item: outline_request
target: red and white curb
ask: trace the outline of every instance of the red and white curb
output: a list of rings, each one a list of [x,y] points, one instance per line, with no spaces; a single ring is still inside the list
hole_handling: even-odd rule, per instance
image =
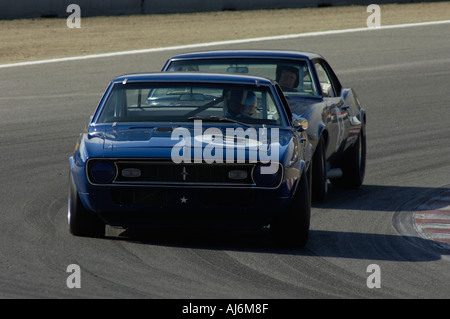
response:
[[[417,230],[422,236],[428,239],[439,242],[450,244],[450,190],[448,190],[436,197],[432,198],[418,207],[418,209],[414,215],[414,223]]]

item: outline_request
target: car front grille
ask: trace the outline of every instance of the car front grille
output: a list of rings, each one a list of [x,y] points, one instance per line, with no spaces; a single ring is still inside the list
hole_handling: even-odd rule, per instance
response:
[[[113,183],[116,184],[136,184],[175,185],[215,185],[238,186],[250,186],[255,185],[252,174],[255,165],[246,163],[239,164],[235,163],[231,164],[222,164],[214,163],[210,164],[202,163],[185,163],[177,164],[172,162],[160,161],[114,161],[117,168],[117,173]]]

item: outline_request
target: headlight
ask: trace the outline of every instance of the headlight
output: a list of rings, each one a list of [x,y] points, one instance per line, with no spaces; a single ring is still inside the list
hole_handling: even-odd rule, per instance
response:
[[[89,169],[91,180],[92,178],[92,182],[100,184],[105,184],[109,183],[113,181],[116,175],[116,168],[114,164],[108,161],[96,161],[90,163],[90,171]]]
[[[276,172],[268,174],[269,173],[263,173],[261,172],[261,168],[265,166],[262,165],[257,165],[253,171],[253,178],[257,186],[264,187],[274,187],[278,185],[280,183],[282,172],[281,166],[280,165],[276,171]]]

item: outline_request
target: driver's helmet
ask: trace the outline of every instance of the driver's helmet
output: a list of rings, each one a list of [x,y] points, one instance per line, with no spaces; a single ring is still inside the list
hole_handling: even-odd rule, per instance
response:
[[[228,105],[227,104],[228,112],[232,115],[251,115],[252,108],[256,101],[256,96],[253,91],[237,89],[234,89],[229,92]]]

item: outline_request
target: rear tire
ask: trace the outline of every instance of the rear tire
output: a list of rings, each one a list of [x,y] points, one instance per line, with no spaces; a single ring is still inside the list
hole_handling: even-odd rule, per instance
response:
[[[303,172],[293,198],[287,210],[284,212],[272,222],[270,226],[272,238],[276,244],[287,247],[302,247],[306,245],[309,237],[310,218],[311,212],[310,179],[310,169],[307,174],[304,170]]]
[[[70,183],[68,201],[68,221],[70,233],[76,236],[91,237],[103,237],[105,234],[105,223],[97,216],[92,212],[88,211],[84,206],[80,199],[74,182],[72,176],[70,176]]]

